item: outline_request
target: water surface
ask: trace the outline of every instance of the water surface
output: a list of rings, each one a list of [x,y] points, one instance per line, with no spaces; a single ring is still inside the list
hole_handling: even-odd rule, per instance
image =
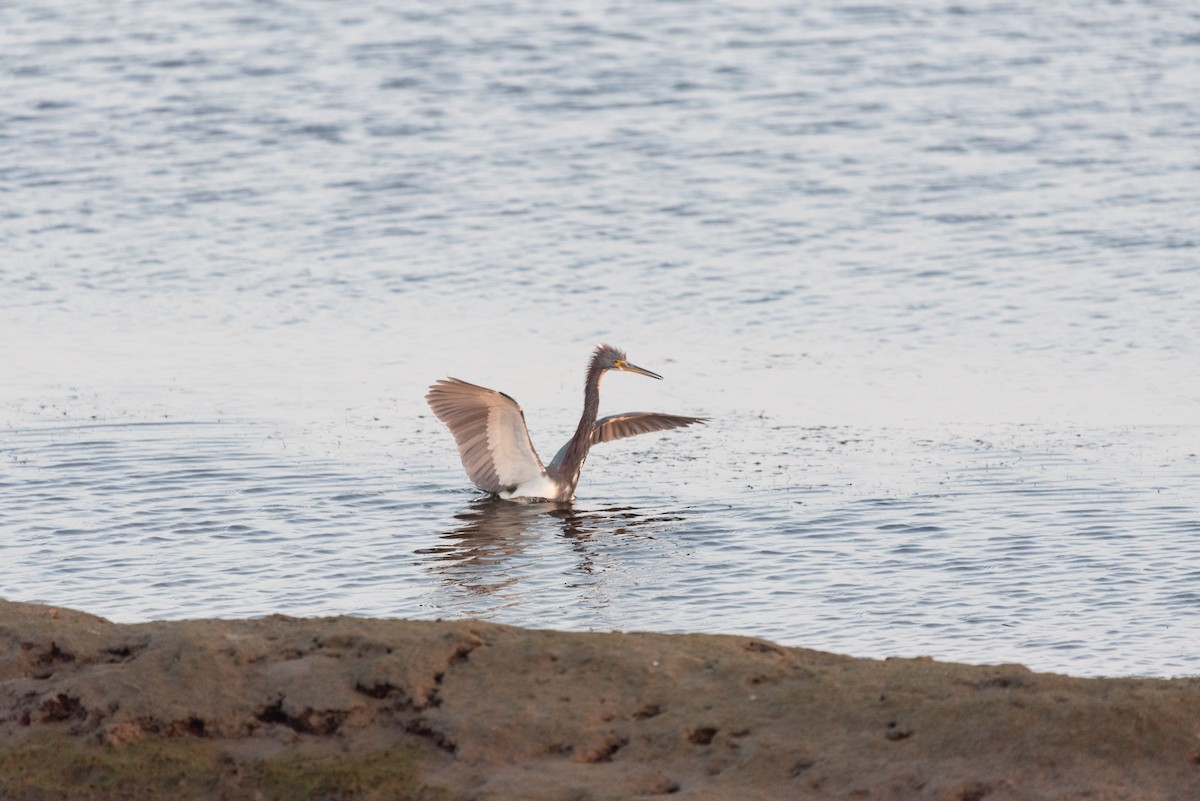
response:
[[[856,655],[921,655],[1095,675],[1200,673],[1200,345],[1196,202],[1200,18],[1188,4],[1011,3],[985,6],[637,2],[554,10],[520,2],[351,7],[325,3],[17,3],[0,10],[0,251],[0,596],[74,606],[119,620],[272,614],[464,617],[557,628],[737,632]],[[427,384],[447,374],[500,389],[522,402],[538,449],[548,458],[574,428],[587,353],[608,339],[667,380],[607,377],[602,413],[647,409],[712,417],[712,425],[604,445],[590,459],[572,509],[494,504],[470,490],[448,434],[421,401]]]

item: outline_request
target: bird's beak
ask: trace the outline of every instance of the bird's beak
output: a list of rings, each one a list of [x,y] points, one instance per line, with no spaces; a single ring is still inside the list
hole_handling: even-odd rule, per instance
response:
[[[616,364],[617,369],[642,375],[661,380],[662,376],[648,370],[636,366],[624,361],[617,361]]]

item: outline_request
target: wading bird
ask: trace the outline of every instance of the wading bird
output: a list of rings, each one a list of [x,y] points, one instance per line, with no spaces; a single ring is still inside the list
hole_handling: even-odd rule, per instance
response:
[[[600,379],[608,370],[619,370],[661,379],[660,375],[628,363],[624,352],[608,345],[600,345],[594,351],[587,370],[583,412],[574,435],[558,452],[548,466],[544,466],[533,447],[520,406],[506,394],[452,378],[440,380],[430,387],[426,399],[436,416],[446,424],[455,438],[465,470],[475,485],[504,499],[541,500],[564,502],[572,500],[584,461],[592,445],[641,434],[707,422],[706,418],[680,416],[649,412],[625,413],[598,419]]]

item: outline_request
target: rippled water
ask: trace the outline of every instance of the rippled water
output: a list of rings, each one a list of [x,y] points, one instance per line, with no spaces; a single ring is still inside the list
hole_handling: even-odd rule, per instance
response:
[[[75,606],[119,620],[275,613],[471,617],[535,626],[749,632],[782,642],[862,655],[917,654],[1091,674],[1200,674],[1200,254],[1195,226],[1200,155],[1200,16],[1187,4],[1012,3],[975,6],[645,2],[552,9],[525,3],[426,4],[17,2],[0,7],[0,560],[0,597]],[[421,400],[428,383],[447,374],[502,389],[522,401],[538,448],[548,458],[573,428],[587,353],[606,339],[667,379],[606,378],[603,413],[640,409],[712,416],[711,426],[603,445],[590,459],[572,509],[490,503],[470,490],[447,433]]]

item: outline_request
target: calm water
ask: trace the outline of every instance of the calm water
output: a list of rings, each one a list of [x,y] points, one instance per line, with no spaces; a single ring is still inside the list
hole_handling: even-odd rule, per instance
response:
[[[569,12],[529,3],[437,4],[16,2],[0,11],[0,597],[79,607],[120,621],[271,613],[465,617],[552,628],[738,632],[860,656],[921,655],[975,662],[1013,661],[1076,674],[1200,675],[1200,14],[1188,3],[824,4],[661,2],[590,4]],[[504,390],[522,402],[538,449],[549,458],[574,427],[587,353],[607,339],[667,380],[607,377],[602,413],[641,409],[712,416],[711,426],[603,445],[591,456],[573,508],[495,504],[470,490],[449,435],[421,400],[428,383],[447,374]]]

